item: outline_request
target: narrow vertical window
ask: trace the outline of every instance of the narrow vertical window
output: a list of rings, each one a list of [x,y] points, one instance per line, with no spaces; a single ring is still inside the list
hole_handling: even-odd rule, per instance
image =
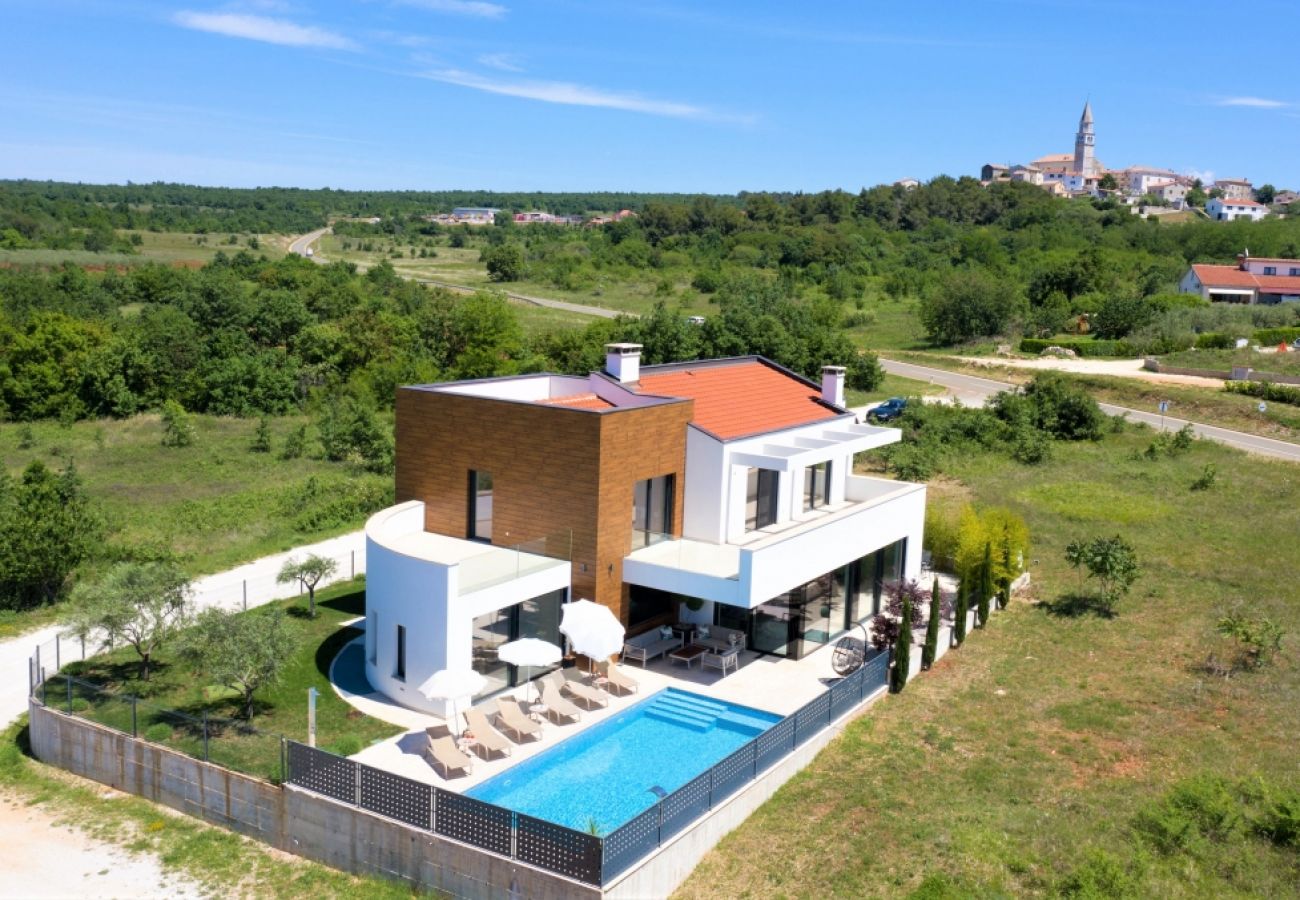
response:
[[[405,680],[406,674],[406,628],[399,624],[396,628],[396,660],[394,673],[394,677],[399,680]]]
[[[485,471],[471,470],[469,474],[469,521],[467,530],[469,539],[490,543],[492,539],[493,499],[493,479],[491,474]]]
[[[672,509],[674,490],[674,475],[670,474],[636,482],[634,490],[632,548],[636,549],[650,545],[658,540],[660,535],[668,534],[672,528]]]
[[[831,463],[827,461],[810,466],[805,469],[804,502],[804,511],[827,505],[829,496],[829,485],[831,474]]]
[[[779,473],[773,470],[753,468],[748,471],[746,505],[746,529],[752,531],[775,524],[777,511],[777,493],[779,485]]]

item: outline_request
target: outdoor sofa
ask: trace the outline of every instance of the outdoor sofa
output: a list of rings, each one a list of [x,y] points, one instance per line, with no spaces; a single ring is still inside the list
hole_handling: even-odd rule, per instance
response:
[[[644,668],[650,660],[682,646],[682,639],[674,634],[666,638],[659,629],[653,629],[629,639],[624,644],[622,656],[625,661],[638,661]]]
[[[734,648],[743,649],[745,642],[745,634],[742,630],[713,625],[715,626],[704,626],[698,629],[693,643],[719,653],[730,650]]]

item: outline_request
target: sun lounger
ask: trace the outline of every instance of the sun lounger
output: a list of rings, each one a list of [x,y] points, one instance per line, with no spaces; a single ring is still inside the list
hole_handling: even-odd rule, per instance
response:
[[[532,719],[522,710],[517,701],[511,698],[498,698],[497,703],[498,712],[497,722],[503,729],[511,734],[517,743],[521,743],[525,737],[535,740],[540,740],[542,736],[542,727],[540,723]]]
[[[471,708],[464,713],[469,732],[473,735],[473,743],[470,748],[486,759],[489,754],[496,753],[502,755],[510,755],[513,748],[511,742],[499,731],[490,724],[487,717],[482,710]]]
[[[547,708],[546,715],[554,722],[558,724],[571,723],[578,721],[581,716],[581,709],[563,697],[559,690],[551,682],[542,682],[542,701]]]
[[[609,698],[607,694],[596,687],[576,680],[574,676],[582,677],[576,669],[569,669],[564,675],[557,671],[544,675],[544,680],[563,691],[567,690],[569,694],[588,709],[608,706]],[[567,675],[570,671],[573,676]]]
[[[639,692],[639,684],[618,666],[610,663],[604,666],[605,690],[622,695]]]
[[[450,778],[452,771],[460,771],[467,775],[472,772],[473,759],[458,749],[452,737],[445,736],[437,738],[429,738],[425,753],[426,759],[436,768],[442,767],[444,778]]]

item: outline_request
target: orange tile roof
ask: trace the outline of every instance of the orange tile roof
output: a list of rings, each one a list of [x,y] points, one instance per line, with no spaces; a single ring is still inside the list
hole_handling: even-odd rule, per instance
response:
[[[1222,265],[1194,264],[1192,268],[1200,282],[1207,287],[1257,289],[1267,293],[1300,293],[1300,276],[1264,275],[1256,275],[1243,270],[1236,266]]]
[[[843,414],[820,402],[820,391],[787,372],[753,359],[684,367],[646,367],[642,369],[638,389],[640,393],[691,399],[695,401],[693,424],[723,440],[734,439],[832,419]]]
[[[560,397],[545,399],[538,402],[548,405],[559,406],[571,408],[593,410],[600,410],[613,407],[615,405],[593,393],[582,393]]]

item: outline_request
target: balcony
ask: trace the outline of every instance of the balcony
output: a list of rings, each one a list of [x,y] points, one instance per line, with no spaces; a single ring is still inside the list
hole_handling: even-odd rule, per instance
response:
[[[850,475],[844,502],[816,510],[747,535],[743,543],[717,544],[663,535],[623,559],[624,582],[751,609],[775,596],[909,535],[919,541],[924,525],[925,485]]]

